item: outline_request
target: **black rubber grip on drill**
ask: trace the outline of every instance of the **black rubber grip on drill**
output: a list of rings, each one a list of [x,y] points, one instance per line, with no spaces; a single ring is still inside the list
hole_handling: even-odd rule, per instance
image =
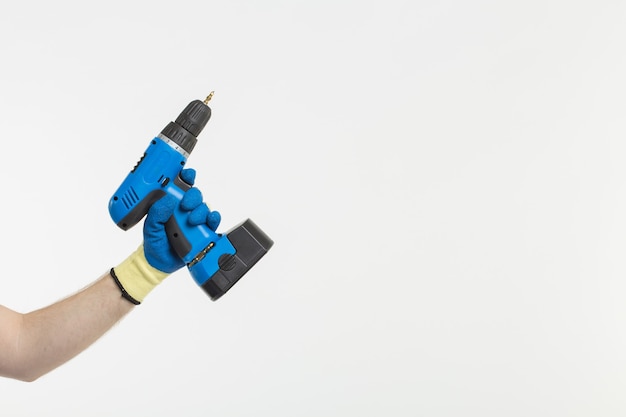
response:
[[[211,116],[211,109],[203,102],[199,100],[194,100],[186,106],[174,122],[170,122],[160,133],[174,142],[188,153],[191,153],[197,141],[197,137],[207,124]]]

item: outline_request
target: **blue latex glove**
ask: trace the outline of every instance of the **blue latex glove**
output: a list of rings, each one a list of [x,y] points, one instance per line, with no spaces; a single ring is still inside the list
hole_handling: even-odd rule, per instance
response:
[[[173,213],[177,202],[173,196],[166,195],[153,204],[147,214],[143,229],[144,243],[144,254],[149,264],[159,270],[170,274],[186,265],[170,246],[165,230],[165,224]],[[192,186],[184,195],[180,203],[181,209],[189,212],[188,219],[189,224],[193,226],[205,224],[215,232],[222,218],[218,211],[211,211],[203,200],[203,196],[199,189]],[[184,181],[193,186],[196,174],[195,170],[191,168],[181,170],[181,177]]]

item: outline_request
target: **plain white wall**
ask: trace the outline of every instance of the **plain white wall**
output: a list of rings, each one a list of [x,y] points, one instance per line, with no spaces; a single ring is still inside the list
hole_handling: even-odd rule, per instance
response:
[[[0,303],[23,312],[42,307],[82,288],[128,255],[141,241],[140,227],[124,233],[108,217],[107,201],[149,142],[188,102],[214,91],[213,115],[188,162],[208,203],[223,214],[222,231],[250,216],[276,241],[274,248],[231,292],[213,304],[184,270],[174,274],[127,318],[74,360],[31,384],[0,379],[0,414],[4,416],[430,416],[623,416],[626,412],[626,215],[625,119],[626,109],[625,7],[622,2],[534,1],[270,1],[84,2],[64,0],[18,2],[0,6],[0,84],[3,272],[0,281]]]

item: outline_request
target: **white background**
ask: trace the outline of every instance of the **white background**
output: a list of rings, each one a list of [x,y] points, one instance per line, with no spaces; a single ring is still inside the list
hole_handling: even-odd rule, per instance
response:
[[[275,247],[225,297],[212,303],[184,269],[172,275],[124,320],[78,357],[33,383],[0,379],[0,416],[44,416],[622,416],[626,414],[626,139],[626,6],[616,1],[263,1],[93,2],[36,0],[0,5],[0,88],[2,203],[2,266],[0,304],[25,312],[47,305],[84,287],[130,254],[142,239],[139,227],[123,233],[108,217],[107,201],[154,136],[190,102],[215,90],[212,117],[189,160],[208,204],[222,213],[222,231],[250,217],[274,239]]]

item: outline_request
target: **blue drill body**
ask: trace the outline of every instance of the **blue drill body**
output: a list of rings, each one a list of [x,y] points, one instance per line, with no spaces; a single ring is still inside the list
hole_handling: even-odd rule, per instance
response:
[[[189,226],[179,204],[184,194],[191,186],[182,179],[180,174],[197,140],[197,136],[208,122],[211,112],[205,102],[197,100],[190,103],[176,120],[172,122],[156,137],[152,140],[140,159],[124,180],[109,202],[109,210],[112,220],[123,230],[129,230],[144,217],[153,203],[167,194],[174,197],[178,202],[172,216],[166,224],[166,231],[170,244],[186,265],[196,283],[204,289],[214,301],[231,288],[273,245],[273,241],[249,219],[245,221],[225,234],[216,233],[206,225]]]

